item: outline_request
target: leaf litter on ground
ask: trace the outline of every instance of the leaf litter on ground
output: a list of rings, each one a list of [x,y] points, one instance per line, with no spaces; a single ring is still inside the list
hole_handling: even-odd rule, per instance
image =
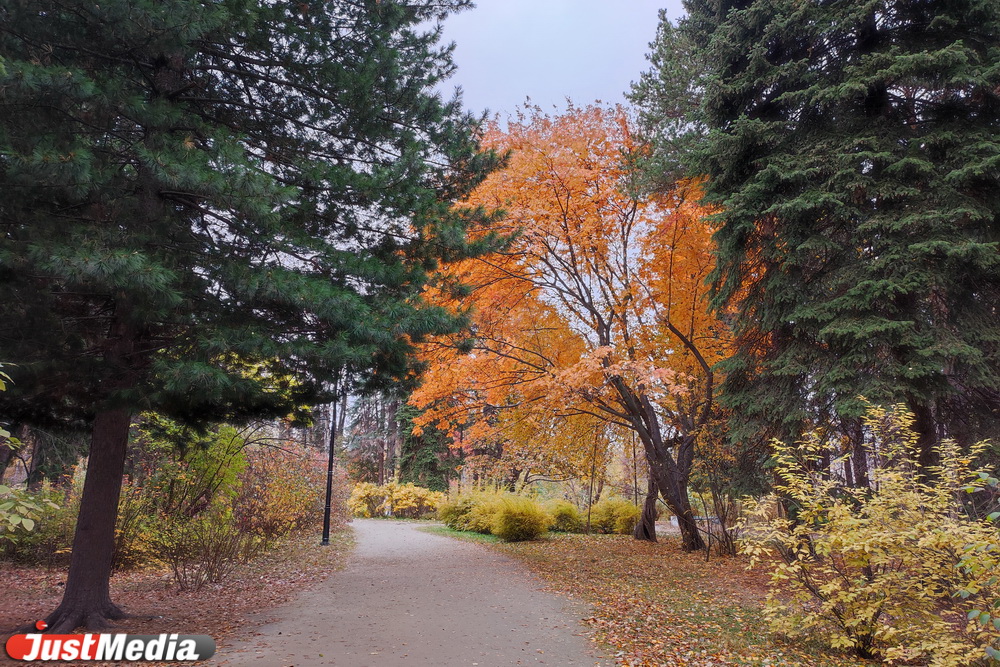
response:
[[[332,534],[329,546],[320,546],[318,535],[303,532],[292,536],[263,556],[241,567],[220,584],[208,584],[199,590],[179,591],[168,569],[149,569],[115,573],[111,579],[112,599],[130,614],[129,618],[116,622],[109,632],[155,635],[162,633],[205,634],[212,636],[220,648],[250,637],[255,628],[270,621],[269,611],[286,602],[303,589],[321,582],[330,574],[343,568],[353,545],[352,532],[348,529]],[[3,642],[20,627],[42,618],[57,607],[61,599],[66,576],[65,570],[3,563],[0,569],[0,590],[4,591],[0,614],[0,638]],[[13,662],[1,650],[0,663]],[[144,663],[113,663],[117,665],[148,664]],[[91,662],[86,665],[112,664]]]
[[[816,645],[786,642],[770,634],[761,616],[768,575],[759,571],[748,571],[746,558],[712,557],[707,563],[702,553],[684,553],[677,538],[666,537],[654,544],[619,535],[582,535],[564,534],[537,541],[495,545],[498,549],[524,562],[555,590],[589,603],[594,615],[584,620],[595,629],[594,639],[609,648],[618,665],[633,667],[742,665],[764,667],[793,666],[826,667],[853,667],[872,664]]]

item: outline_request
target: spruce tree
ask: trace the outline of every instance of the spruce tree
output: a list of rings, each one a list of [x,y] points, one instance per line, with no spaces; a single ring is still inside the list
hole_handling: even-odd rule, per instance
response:
[[[765,431],[786,437],[798,434],[807,421],[826,421],[859,448],[862,439],[860,395],[878,403],[903,402],[916,414],[925,465],[932,463],[929,443],[944,434],[966,441],[996,434],[1000,412],[1000,321],[997,316],[1000,274],[1000,4],[993,0],[868,0],[861,2],[778,0],[689,0],[682,30],[708,69],[699,118],[709,131],[695,151],[689,168],[708,177],[707,199],[720,206],[715,296],[717,308],[732,315],[739,337],[739,351],[726,365],[722,401],[732,411],[736,438],[752,438]]]
[[[479,152],[473,137],[474,120],[462,111],[458,98],[444,102],[432,89],[452,71],[449,48],[439,46],[433,21],[468,4],[467,0],[380,0],[277,3],[260,0],[103,0],[99,3],[49,0],[1,0],[0,10],[0,359],[11,362],[12,389],[3,396],[0,415],[20,423],[68,426],[91,432],[89,463],[65,595],[46,622],[57,633],[122,617],[108,590],[117,506],[131,417],[139,410],[154,409],[189,423],[284,414],[296,405],[324,399],[323,387],[343,368],[372,386],[413,378],[409,345],[424,335],[454,330],[457,320],[419,298],[429,270],[474,251],[464,240],[471,214],[452,207],[493,166],[494,156]]]

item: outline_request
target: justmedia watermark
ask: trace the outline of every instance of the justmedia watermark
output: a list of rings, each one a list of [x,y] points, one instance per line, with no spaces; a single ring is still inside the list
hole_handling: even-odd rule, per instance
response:
[[[13,660],[32,661],[145,661],[178,662],[206,660],[214,654],[216,649],[214,640],[209,635],[183,635],[179,634],[135,635],[113,633],[49,635],[30,633],[13,635],[6,642],[6,652]],[[40,631],[45,629],[45,622],[40,621],[35,625]]]

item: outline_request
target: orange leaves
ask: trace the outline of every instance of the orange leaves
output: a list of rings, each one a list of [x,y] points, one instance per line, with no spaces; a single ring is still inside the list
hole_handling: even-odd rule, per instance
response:
[[[483,134],[486,147],[511,154],[506,168],[488,177],[461,205],[505,209],[507,216],[498,231],[513,237],[505,250],[448,267],[445,281],[465,283],[472,291],[465,297],[430,295],[457,310],[472,309],[473,352],[465,356],[454,350],[458,340],[439,340],[425,350],[430,372],[412,402],[427,409],[422,421],[447,421],[473,439],[515,437],[502,431],[516,414],[518,423],[551,423],[553,419],[571,420],[583,415],[622,425],[622,390],[652,401],[669,417],[691,412],[711,389],[704,370],[725,354],[729,344],[727,329],[708,312],[705,279],[713,267],[711,229],[703,219],[708,212],[698,204],[698,183],[682,183],[665,195],[638,197],[628,166],[627,155],[643,150],[634,140],[622,108],[571,107],[561,116],[547,116],[536,108],[527,108],[505,129],[491,124]]]
[[[540,541],[493,547],[522,561],[557,590],[589,603],[594,615],[584,619],[594,630],[595,640],[609,647],[617,665],[632,667],[766,665],[822,667],[861,667],[862,661],[811,647],[805,652],[770,635],[763,621],[762,609],[766,580],[760,573],[747,571],[743,558],[704,560],[703,556],[683,553],[675,539],[665,539],[655,545],[622,536],[564,535]]]

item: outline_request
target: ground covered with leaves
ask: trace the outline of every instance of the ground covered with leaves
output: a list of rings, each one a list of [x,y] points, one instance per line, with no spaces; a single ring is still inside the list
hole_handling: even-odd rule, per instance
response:
[[[119,573],[112,577],[112,598],[132,616],[116,624],[113,631],[134,634],[158,634],[162,633],[209,634],[219,646],[229,645],[249,634],[253,628],[269,620],[267,611],[285,602],[305,587],[314,585],[345,565],[353,543],[350,529],[333,534],[329,547],[320,547],[318,534],[296,534],[268,554],[240,568],[220,584],[208,584],[198,591],[179,591],[168,570],[149,570]],[[0,569],[0,588],[3,592],[0,607],[0,637],[3,641],[19,627],[43,617],[59,604],[65,580],[65,570],[4,564]],[[4,651],[0,651],[0,662],[11,662]]]
[[[553,588],[592,605],[593,617],[586,619],[596,630],[596,639],[607,646],[619,665],[634,667],[697,665],[704,666],[724,665],[845,667],[869,664],[846,655],[825,651],[822,646],[784,642],[770,634],[763,622],[761,611],[766,591],[766,574],[747,570],[744,558],[713,558],[707,563],[703,555],[683,553],[677,538],[668,537],[655,544],[636,541],[627,535],[564,535],[536,541],[493,546],[520,560],[550,583]]]

